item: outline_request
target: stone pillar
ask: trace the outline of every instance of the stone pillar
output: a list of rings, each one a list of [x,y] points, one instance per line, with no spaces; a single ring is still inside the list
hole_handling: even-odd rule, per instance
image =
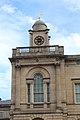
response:
[[[49,45],[48,38],[48,32],[46,32],[45,37],[46,41],[45,45]]]
[[[15,63],[12,63],[12,76],[11,89],[11,109],[12,109],[16,108],[14,107],[15,103],[15,93],[16,81],[16,74],[15,67]]]
[[[20,66],[17,66],[16,69],[16,101],[15,106],[16,104],[16,109],[20,109]]]
[[[61,93],[62,99],[63,109],[66,110],[66,85],[65,81],[66,83],[65,78],[65,71],[64,62],[64,58],[61,62],[60,71],[61,69],[61,82],[62,94]]]
[[[26,94],[27,89],[26,80],[23,74],[22,75],[21,73],[21,78],[20,87],[20,99],[21,107],[22,109],[26,109],[27,96],[27,92]],[[23,69],[22,68],[21,72],[22,73]]]
[[[46,104],[47,100],[47,88],[45,80],[44,81],[44,101]]]
[[[30,47],[34,46],[33,45],[33,35],[32,30],[29,30],[29,33],[30,37],[29,35],[30,39]]]
[[[59,54],[59,46],[55,46],[55,54]]]
[[[31,105],[30,103],[30,108],[33,108],[34,96],[33,90],[34,92],[33,88],[34,90],[33,85],[33,79],[30,83],[30,101]]]
[[[56,108],[57,110],[61,110],[61,86],[60,73],[60,65],[58,63],[56,66]]]
[[[46,105],[47,101],[47,84],[45,80],[44,81],[44,108],[47,108],[47,103]]]
[[[30,47],[34,46],[33,45],[33,35],[34,34],[30,33]]]
[[[55,80],[56,82],[55,78],[56,74],[55,76],[55,71],[56,69],[54,65],[54,63],[52,67],[50,70],[50,84],[49,85],[50,93],[49,97],[50,95],[50,109],[53,111],[55,111],[56,101],[56,91],[55,90],[56,86],[54,85],[56,85]]]

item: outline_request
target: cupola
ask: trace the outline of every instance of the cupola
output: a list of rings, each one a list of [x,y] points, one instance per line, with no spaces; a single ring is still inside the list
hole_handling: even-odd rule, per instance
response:
[[[48,33],[49,29],[48,29],[46,24],[40,19],[39,19],[33,24],[32,29],[33,30],[29,30],[30,38],[30,44],[31,48],[33,46],[48,46],[49,45],[49,41],[50,37],[49,38]]]
[[[38,20],[34,23],[32,27],[34,31],[42,30],[46,30],[47,29],[47,25],[40,19]]]

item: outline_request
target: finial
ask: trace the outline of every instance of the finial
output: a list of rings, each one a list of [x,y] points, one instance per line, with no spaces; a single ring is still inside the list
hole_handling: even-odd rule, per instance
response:
[[[39,13],[38,17],[39,21],[43,15],[42,13]]]

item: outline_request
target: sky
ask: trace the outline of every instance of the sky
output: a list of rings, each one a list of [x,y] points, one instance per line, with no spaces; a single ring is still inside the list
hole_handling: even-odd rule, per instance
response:
[[[50,45],[59,45],[64,46],[64,54],[67,55],[71,55],[80,54],[80,0],[0,0],[0,98],[2,98],[2,100],[11,99],[11,64],[8,58],[11,58],[12,56],[12,49],[18,47],[25,47],[29,46],[29,35],[28,30],[33,28],[31,27],[38,18],[40,14],[42,14],[41,18],[47,25],[50,30],[49,35],[51,36]]]

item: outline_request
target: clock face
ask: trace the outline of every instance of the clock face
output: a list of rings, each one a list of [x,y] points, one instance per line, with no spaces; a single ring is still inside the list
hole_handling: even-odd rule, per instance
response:
[[[34,40],[35,44],[38,45],[42,45],[44,42],[44,38],[41,36],[37,36]]]

